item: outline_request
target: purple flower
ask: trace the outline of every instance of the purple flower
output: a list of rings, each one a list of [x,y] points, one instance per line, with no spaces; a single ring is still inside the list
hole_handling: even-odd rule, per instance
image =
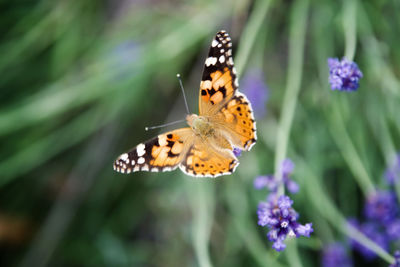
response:
[[[385,171],[385,175],[384,175],[389,185],[392,185],[400,179],[400,152],[398,155],[397,153],[396,159],[392,165]]]
[[[254,187],[259,190],[259,189],[266,188],[270,190],[272,192],[276,192],[278,188],[279,185],[283,182],[286,187],[287,187],[288,191],[294,194],[298,192],[299,191],[299,187],[297,183],[292,180],[289,176],[293,172],[295,164],[289,159],[285,159],[282,163],[281,167],[282,173],[282,181],[277,181],[274,176],[275,175],[264,175],[256,177],[254,181]]]
[[[234,155],[237,157],[241,156],[242,150],[238,148],[235,147],[233,150]]]
[[[371,220],[382,223],[384,225],[393,220],[398,214],[399,210],[395,194],[393,192],[385,191],[378,191],[374,194],[370,195],[367,199],[366,204],[364,208],[364,212],[366,217]]]
[[[278,185],[277,181],[276,180],[273,175],[263,175],[261,176],[257,176],[254,181],[254,187],[259,190],[263,188],[267,188],[272,192],[276,192]]]
[[[283,181],[289,192],[293,193],[294,194],[298,192],[299,191],[299,187],[298,184],[291,179],[290,179],[289,175],[293,172],[295,165],[289,158],[286,158],[282,163],[282,177]]]
[[[349,91],[354,91],[358,89],[359,85],[359,80],[363,75],[356,63],[348,60],[344,57],[340,62],[338,58],[328,58],[328,65],[330,72],[329,80],[332,90]]]
[[[269,230],[267,236],[270,241],[274,242],[272,246],[277,252],[284,250],[286,246],[284,242],[287,236],[292,237],[306,236],[308,238],[313,231],[312,223],[302,225],[297,222],[299,215],[292,207],[293,201],[288,196],[282,195],[278,199],[274,193],[269,195],[267,202],[260,202],[258,208],[257,215],[258,213],[258,224],[262,226],[268,226]]]
[[[349,267],[353,266],[352,260],[351,259],[348,255],[345,248],[340,244],[339,243],[335,243],[329,245],[325,247],[323,251],[322,264],[323,267]]]
[[[386,233],[382,232],[380,227],[376,223],[368,222],[361,224],[355,219],[352,219],[348,221],[352,226],[356,228],[383,249],[387,251],[389,246],[389,242],[388,237]],[[372,251],[364,246],[364,245],[360,243],[355,240],[351,240],[351,244],[353,248],[359,252],[369,261],[375,259],[377,255]]]
[[[400,218],[398,218],[392,221],[387,224],[386,231],[387,235],[390,240],[395,241],[400,240]]]
[[[389,267],[400,267],[400,251],[397,251],[394,253],[395,261],[393,264],[389,265]]]
[[[266,113],[266,103],[268,99],[268,88],[265,83],[265,79],[263,73],[261,69],[250,69],[242,79],[242,82],[241,82],[244,94],[246,95],[252,105],[256,119],[260,119],[264,117]]]

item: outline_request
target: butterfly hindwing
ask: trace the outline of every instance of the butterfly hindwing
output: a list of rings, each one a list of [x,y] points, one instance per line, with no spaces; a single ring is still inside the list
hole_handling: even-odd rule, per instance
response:
[[[152,171],[156,172],[161,171],[170,171],[176,169],[187,151],[191,145],[191,138],[192,132],[191,128],[182,128],[162,134],[144,143],[138,145],[130,151],[119,156],[114,163],[114,170],[123,173],[129,173],[137,171]]]
[[[207,59],[206,58],[201,84],[200,82],[199,113],[201,115],[211,115],[228,100],[233,96],[238,86],[238,84],[232,56],[232,46],[231,39],[225,31],[219,31],[216,35],[211,45]]]
[[[193,145],[189,150],[180,165],[180,169],[185,173],[192,176],[199,177],[217,177],[221,175],[225,175],[233,173],[235,169],[239,163],[236,158],[230,150],[215,150],[211,144],[206,145],[200,141],[196,142],[195,141]]]
[[[250,150],[255,143],[257,138],[256,133],[256,123],[254,119],[253,113],[250,102],[247,99],[245,95],[239,92],[236,92],[235,96],[232,97],[212,119],[215,124],[219,126],[217,127],[228,136],[232,144],[237,147],[246,150]]]

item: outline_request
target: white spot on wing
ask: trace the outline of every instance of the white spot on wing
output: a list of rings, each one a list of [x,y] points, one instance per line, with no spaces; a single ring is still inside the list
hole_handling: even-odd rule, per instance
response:
[[[229,65],[233,65],[234,64],[232,58],[233,57],[229,57],[228,61],[227,62]]]
[[[145,150],[145,145],[141,143],[141,144],[138,145],[136,149],[138,156],[141,157],[144,155],[146,151]]]
[[[121,155],[120,158],[121,160],[126,161],[127,161],[128,157],[128,155],[129,154],[125,153]]]
[[[148,171],[149,170],[149,166],[147,164],[145,165],[140,169],[143,171]]]
[[[218,45],[218,41],[214,39],[212,42],[211,46],[214,47]]]
[[[220,63],[224,63],[225,61],[225,56],[223,55],[219,57],[219,59]]]
[[[205,64],[206,66],[215,65],[217,61],[217,58],[215,57],[210,57],[206,59]]]
[[[142,157],[140,157],[137,161],[138,164],[143,164],[145,161],[146,160]]]

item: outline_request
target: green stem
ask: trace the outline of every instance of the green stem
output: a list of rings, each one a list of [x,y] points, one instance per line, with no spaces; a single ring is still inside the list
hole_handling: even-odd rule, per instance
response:
[[[207,180],[189,180],[184,177],[187,182],[189,189],[188,191],[191,192],[189,196],[192,204],[193,217],[192,232],[194,248],[195,253],[200,267],[211,267],[212,265],[209,253],[208,248],[215,206],[214,193],[214,184],[209,183]]]
[[[356,47],[356,30],[357,4],[357,0],[344,0],[343,3],[343,25],[345,36],[345,56],[348,60],[353,61],[355,53]]]
[[[295,239],[293,239],[288,242],[287,251],[286,255],[290,266],[293,267],[302,267],[301,259],[300,258],[298,252],[297,244],[297,240]]]
[[[353,174],[356,180],[363,192],[365,196],[367,196],[375,192],[375,188],[371,178],[363,164],[361,159],[347,131],[343,118],[339,101],[333,101],[333,120],[332,118],[333,123],[330,128],[332,136],[340,150],[344,158],[347,163],[350,170]]]
[[[305,37],[309,0],[301,0],[295,2],[292,8],[290,29],[289,42],[289,61],[287,83],[282,108],[282,116],[277,131],[277,141],[275,157],[275,176],[278,181],[282,179],[281,164],[286,156],[291,127],[293,120],[295,110],[301,83],[303,65],[303,61]],[[278,195],[284,194],[284,187],[282,184],[278,191]]]

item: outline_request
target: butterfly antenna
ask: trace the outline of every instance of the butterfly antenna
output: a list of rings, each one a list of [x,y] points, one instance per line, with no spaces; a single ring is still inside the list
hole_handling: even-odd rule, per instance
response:
[[[187,113],[188,114],[190,114],[186,98],[183,85],[182,82],[180,74],[178,72],[177,76],[182,92],[184,100]]]
[[[182,122],[186,121],[184,120],[177,120],[179,121],[175,121],[160,125],[156,126],[146,127],[145,128],[146,131],[150,130],[164,127],[168,126]]]

